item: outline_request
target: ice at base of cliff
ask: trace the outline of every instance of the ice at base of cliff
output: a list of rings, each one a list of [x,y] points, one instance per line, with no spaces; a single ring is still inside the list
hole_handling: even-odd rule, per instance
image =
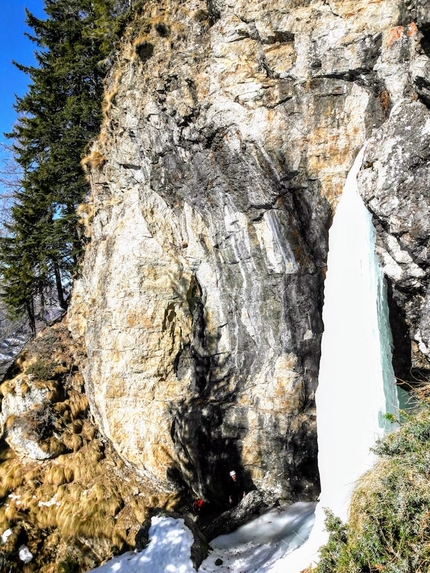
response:
[[[275,508],[254,519],[231,534],[221,536],[209,542],[213,549],[208,558],[203,562],[198,571],[200,573],[271,573],[282,558],[292,553],[306,541],[314,523],[315,503],[298,502],[286,508]],[[223,562],[216,566],[217,559]]]

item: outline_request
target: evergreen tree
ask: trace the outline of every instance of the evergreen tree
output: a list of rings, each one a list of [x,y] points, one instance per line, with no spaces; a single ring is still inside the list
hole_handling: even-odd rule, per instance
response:
[[[16,194],[10,220],[6,225],[7,236],[0,240],[0,267],[3,299],[14,315],[26,313],[34,330],[36,306],[43,311],[46,297],[55,290],[57,299],[62,308],[66,308],[67,291],[76,270],[82,246],[77,227],[76,206],[83,201],[88,191],[87,185],[80,163],[88,143],[99,131],[104,72],[103,62],[111,52],[117,33],[114,12],[114,0],[45,0],[46,20],[39,19],[27,11],[27,23],[35,33],[27,36],[37,45],[36,58],[38,66],[15,65],[30,77],[29,91],[21,98],[17,97],[15,107],[18,117],[12,133],[6,135],[12,139],[15,159],[22,169],[21,188]]]

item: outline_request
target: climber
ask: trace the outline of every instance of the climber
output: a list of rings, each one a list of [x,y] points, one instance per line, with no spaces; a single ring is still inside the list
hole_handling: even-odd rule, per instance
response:
[[[202,513],[203,510],[205,506],[205,504],[204,500],[199,498],[200,499],[195,500],[192,507],[193,511],[193,513],[197,515]]]
[[[243,486],[241,482],[238,478],[236,472],[233,470],[229,472],[230,477],[227,490],[228,492],[228,501],[230,506],[237,505],[242,498],[245,497],[245,492]]]

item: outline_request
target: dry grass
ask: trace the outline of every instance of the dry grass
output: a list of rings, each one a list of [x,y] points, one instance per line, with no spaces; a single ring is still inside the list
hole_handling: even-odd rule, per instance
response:
[[[24,396],[23,397],[27,395],[30,389],[30,385],[25,381],[22,381],[20,385],[20,388],[21,396]]]
[[[65,452],[66,449],[64,444],[60,440],[54,436],[53,436],[43,441],[39,442],[39,445],[42,451],[49,453],[51,457],[55,458]]]
[[[60,540],[66,540],[71,548],[76,543],[81,544],[83,539],[87,539],[104,547],[103,559],[108,558],[112,547],[122,550],[133,546],[134,537],[147,514],[148,507],[164,505],[172,508],[176,501],[170,496],[154,496],[147,498],[139,493],[143,485],[131,476],[126,481],[120,467],[110,453],[106,456],[104,448],[96,439],[86,442],[77,452],[61,455],[54,460],[25,467],[7,447],[3,452],[3,460],[0,466],[1,497],[5,503],[0,508],[0,525],[3,529],[23,527],[31,538],[43,538],[42,532],[57,530]],[[70,424],[70,435],[78,437],[73,431],[88,431],[88,420]],[[13,536],[9,545],[10,551],[16,550]]]
[[[12,559],[23,539],[35,556],[30,569],[39,573],[58,573],[62,562],[66,563],[69,558],[83,571],[93,569],[116,552],[133,548],[135,536],[151,508],[176,509],[179,499],[171,495],[151,494],[150,485],[141,481],[109,446],[99,441],[97,428],[89,420],[88,399],[79,391],[83,381],[77,374],[70,376],[72,362],[75,351],[64,328],[56,324],[54,330],[36,338],[35,345],[27,347],[25,360],[19,361],[15,368],[15,376],[19,377],[22,391],[23,371],[39,361],[54,361],[59,365],[55,372],[56,380],[38,380],[29,378],[28,383],[48,390],[51,401],[35,407],[23,416],[11,416],[7,424],[7,429],[19,425],[42,447],[55,457],[42,462],[21,460],[3,441],[0,445],[0,530],[12,529],[13,534],[1,549]],[[6,395],[17,387],[17,378],[12,378],[1,387]]]
[[[132,44],[134,57],[136,57],[139,46],[149,43],[150,43],[150,37],[147,32],[142,35],[140,35],[133,40]]]
[[[81,161],[81,165],[86,173],[89,169],[100,169],[106,162],[106,158],[104,154],[97,150],[94,150]]]
[[[73,471],[69,468],[58,465],[51,465],[48,469],[45,474],[45,478],[44,483],[53,485],[57,487],[66,483],[71,483],[74,479],[74,475]]]
[[[106,127],[107,116],[115,104],[115,99],[117,95],[119,88],[120,83],[123,73],[122,69],[118,66],[113,74],[110,78],[109,86],[107,86],[102,103],[102,107],[103,119],[101,129],[102,134]],[[97,141],[103,147],[103,140],[99,137]]]
[[[46,464],[40,464],[25,473],[18,460],[9,460],[7,476],[8,495],[13,492],[14,498],[6,498],[6,503],[0,509],[0,527],[4,530],[11,528],[15,534],[9,539],[8,550],[13,553],[17,549],[19,537],[15,532],[24,529],[29,537],[29,545],[39,543],[38,553],[43,562],[40,571],[47,572],[49,559],[59,563],[62,557],[56,552],[59,546],[70,548],[76,548],[78,561],[82,558],[82,542],[97,548],[98,557],[90,568],[87,564],[81,570],[86,570],[99,564],[101,559],[111,558],[113,546],[119,552],[133,547],[135,535],[151,507],[174,508],[178,500],[172,496],[154,496],[147,498],[138,492],[142,485],[137,481],[126,481],[116,474],[117,466],[105,458],[100,460],[100,447],[87,446],[75,454],[64,455]],[[51,557],[43,557],[45,549],[39,544],[49,530],[57,532],[58,546],[50,547]],[[4,461],[1,468],[2,474],[6,465]]]
[[[78,417],[83,416],[87,413],[88,407],[88,399],[85,395],[78,392],[74,390],[72,390],[69,398],[66,402],[70,411],[72,419],[73,420],[77,419]]]
[[[9,430],[17,421],[17,416],[15,415],[9,415],[5,423],[6,430]]]
[[[77,223],[83,228],[85,237],[91,237],[91,227],[94,216],[94,204],[92,201],[88,201],[88,202],[78,205],[77,209],[77,213],[79,218]]]
[[[112,538],[115,523],[114,518],[123,506],[123,501],[114,485],[103,483],[96,483],[87,489],[79,484],[74,483],[69,487],[64,487],[58,495],[60,505],[56,513],[56,520],[63,537],[71,538],[77,535],[92,538]]]
[[[69,451],[77,452],[82,446],[83,444],[83,440],[81,436],[74,433],[70,433],[66,431],[66,432],[63,433],[62,440],[64,444]]]
[[[97,429],[89,419],[88,399],[79,390],[83,380],[76,374],[70,376],[73,356],[76,352],[65,328],[56,324],[51,332],[44,332],[26,351],[26,357],[15,365],[15,376],[24,377],[23,371],[38,361],[54,361],[59,365],[55,380],[29,380],[28,385],[35,384],[49,390],[51,401],[28,412],[29,416],[10,417],[7,427],[30,424],[27,429],[40,446],[57,457],[42,462],[21,460],[4,442],[0,444],[0,527],[2,532],[11,527],[13,534],[8,541],[7,550],[12,557],[24,536],[29,549],[34,548],[35,559],[30,570],[42,573],[58,573],[59,564],[72,556],[81,571],[93,569],[102,561],[112,557],[112,547],[117,551],[133,548],[135,536],[149,509],[155,507],[174,508],[178,500],[172,496],[164,495],[149,496],[149,484],[143,484],[123,462],[110,447],[99,440]],[[5,395],[18,385],[15,377],[1,386]],[[37,421],[41,415],[44,422],[44,437],[40,438]],[[31,423],[37,426],[31,430]]]
[[[0,498],[4,498],[21,485],[24,479],[21,465],[18,459],[14,459],[3,461],[0,467]]]

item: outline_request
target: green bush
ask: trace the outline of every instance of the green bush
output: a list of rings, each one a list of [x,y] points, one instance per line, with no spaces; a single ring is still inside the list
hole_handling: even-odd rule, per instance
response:
[[[317,573],[428,573],[430,569],[430,405],[427,397],[422,397],[419,410],[413,415],[409,415],[398,431],[389,435],[379,442],[373,450],[381,457],[376,466],[362,477],[352,497],[349,522],[345,525],[332,514],[328,514],[326,524],[330,536],[327,545],[322,548]]]
[[[47,362],[42,360],[38,360],[28,367],[25,372],[28,375],[33,375],[36,379],[45,381],[48,380],[52,380],[55,376],[55,371],[58,365],[57,363],[53,362]]]

